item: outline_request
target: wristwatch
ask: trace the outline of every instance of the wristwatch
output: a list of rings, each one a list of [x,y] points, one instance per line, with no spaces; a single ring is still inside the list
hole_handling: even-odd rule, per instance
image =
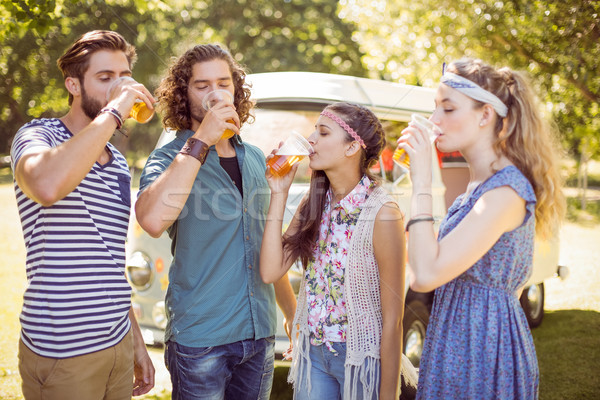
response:
[[[210,149],[208,145],[200,140],[199,139],[189,138],[186,143],[180,151],[180,154],[188,155],[193,157],[200,161],[202,165],[204,163]]]

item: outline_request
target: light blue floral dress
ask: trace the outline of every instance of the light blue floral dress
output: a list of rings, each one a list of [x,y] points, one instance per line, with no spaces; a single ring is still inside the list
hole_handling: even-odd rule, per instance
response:
[[[538,395],[539,374],[534,345],[527,321],[518,299],[516,293],[527,281],[531,274],[535,225],[534,211],[536,199],[532,186],[522,173],[513,165],[499,171],[478,187],[463,201],[463,195],[459,196],[449,210],[440,228],[440,240],[457,226],[485,192],[501,186],[510,186],[526,201],[526,216],[522,225],[513,231],[505,233],[487,253],[463,274],[436,290],[433,308],[428,327],[420,368],[417,399],[473,399],[477,400],[494,399],[536,399]]]

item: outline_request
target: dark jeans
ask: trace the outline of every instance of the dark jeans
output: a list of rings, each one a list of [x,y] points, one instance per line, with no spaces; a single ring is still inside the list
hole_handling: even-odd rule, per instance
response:
[[[274,360],[274,337],[256,340],[246,340],[229,344],[211,347],[188,347],[171,341],[167,342],[165,352],[165,363],[170,373],[173,388],[172,393],[172,400],[196,399],[211,400],[232,399],[269,400],[273,380]]]

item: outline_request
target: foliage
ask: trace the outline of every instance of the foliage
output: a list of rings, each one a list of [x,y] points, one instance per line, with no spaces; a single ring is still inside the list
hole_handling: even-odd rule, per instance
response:
[[[600,71],[597,66],[600,53],[600,3],[593,0],[562,1],[556,0],[505,0],[426,0],[419,2],[404,0],[389,2],[382,0],[341,0],[340,16],[356,24],[357,30],[354,35],[366,54],[362,59],[373,77],[434,87],[441,75],[442,63],[465,56],[481,58],[494,64],[508,65],[516,69],[529,71],[545,103],[558,125],[563,142],[572,155],[579,155],[585,137],[590,154],[600,155],[600,144],[597,139],[600,128]]]
[[[32,118],[64,115],[68,108],[66,91],[56,61],[68,45],[85,32],[95,29],[108,29],[117,31],[138,48],[138,61],[133,71],[134,77],[145,84],[152,90],[156,88],[172,57],[180,54],[196,43],[219,42],[229,49],[236,60],[246,66],[250,72],[297,70],[340,73],[361,76],[366,75],[361,63],[362,54],[351,36],[355,28],[352,23],[342,21],[335,13],[337,2],[333,0],[317,0],[310,2],[295,0],[221,0],[168,0],[162,1],[88,0],[81,2],[70,0],[29,0],[9,1],[3,0],[0,12],[2,45],[0,51],[0,70],[5,78],[0,81],[0,153],[7,153],[11,139],[20,126]],[[148,125],[127,124],[131,130],[130,142],[116,143],[121,149],[133,148],[140,153],[148,154],[161,130],[156,117]],[[123,137],[115,137],[116,142],[123,141]]]

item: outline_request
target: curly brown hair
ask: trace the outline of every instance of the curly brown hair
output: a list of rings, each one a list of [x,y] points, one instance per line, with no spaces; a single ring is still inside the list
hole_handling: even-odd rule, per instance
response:
[[[193,66],[198,63],[219,59],[225,61],[229,66],[235,90],[234,105],[239,116],[241,125],[252,117],[251,110],[253,105],[250,99],[250,86],[245,82],[246,72],[242,66],[235,61],[228,51],[216,44],[207,44],[203,45],[196,45],[174,61],[170,67],[168,75],[161,82],[155,93],[158,101],[157,109],[163,118],[162,123],[165,128],[176,130],[190,129],[192,125],[188,95],[188,88],[192,73]]]

